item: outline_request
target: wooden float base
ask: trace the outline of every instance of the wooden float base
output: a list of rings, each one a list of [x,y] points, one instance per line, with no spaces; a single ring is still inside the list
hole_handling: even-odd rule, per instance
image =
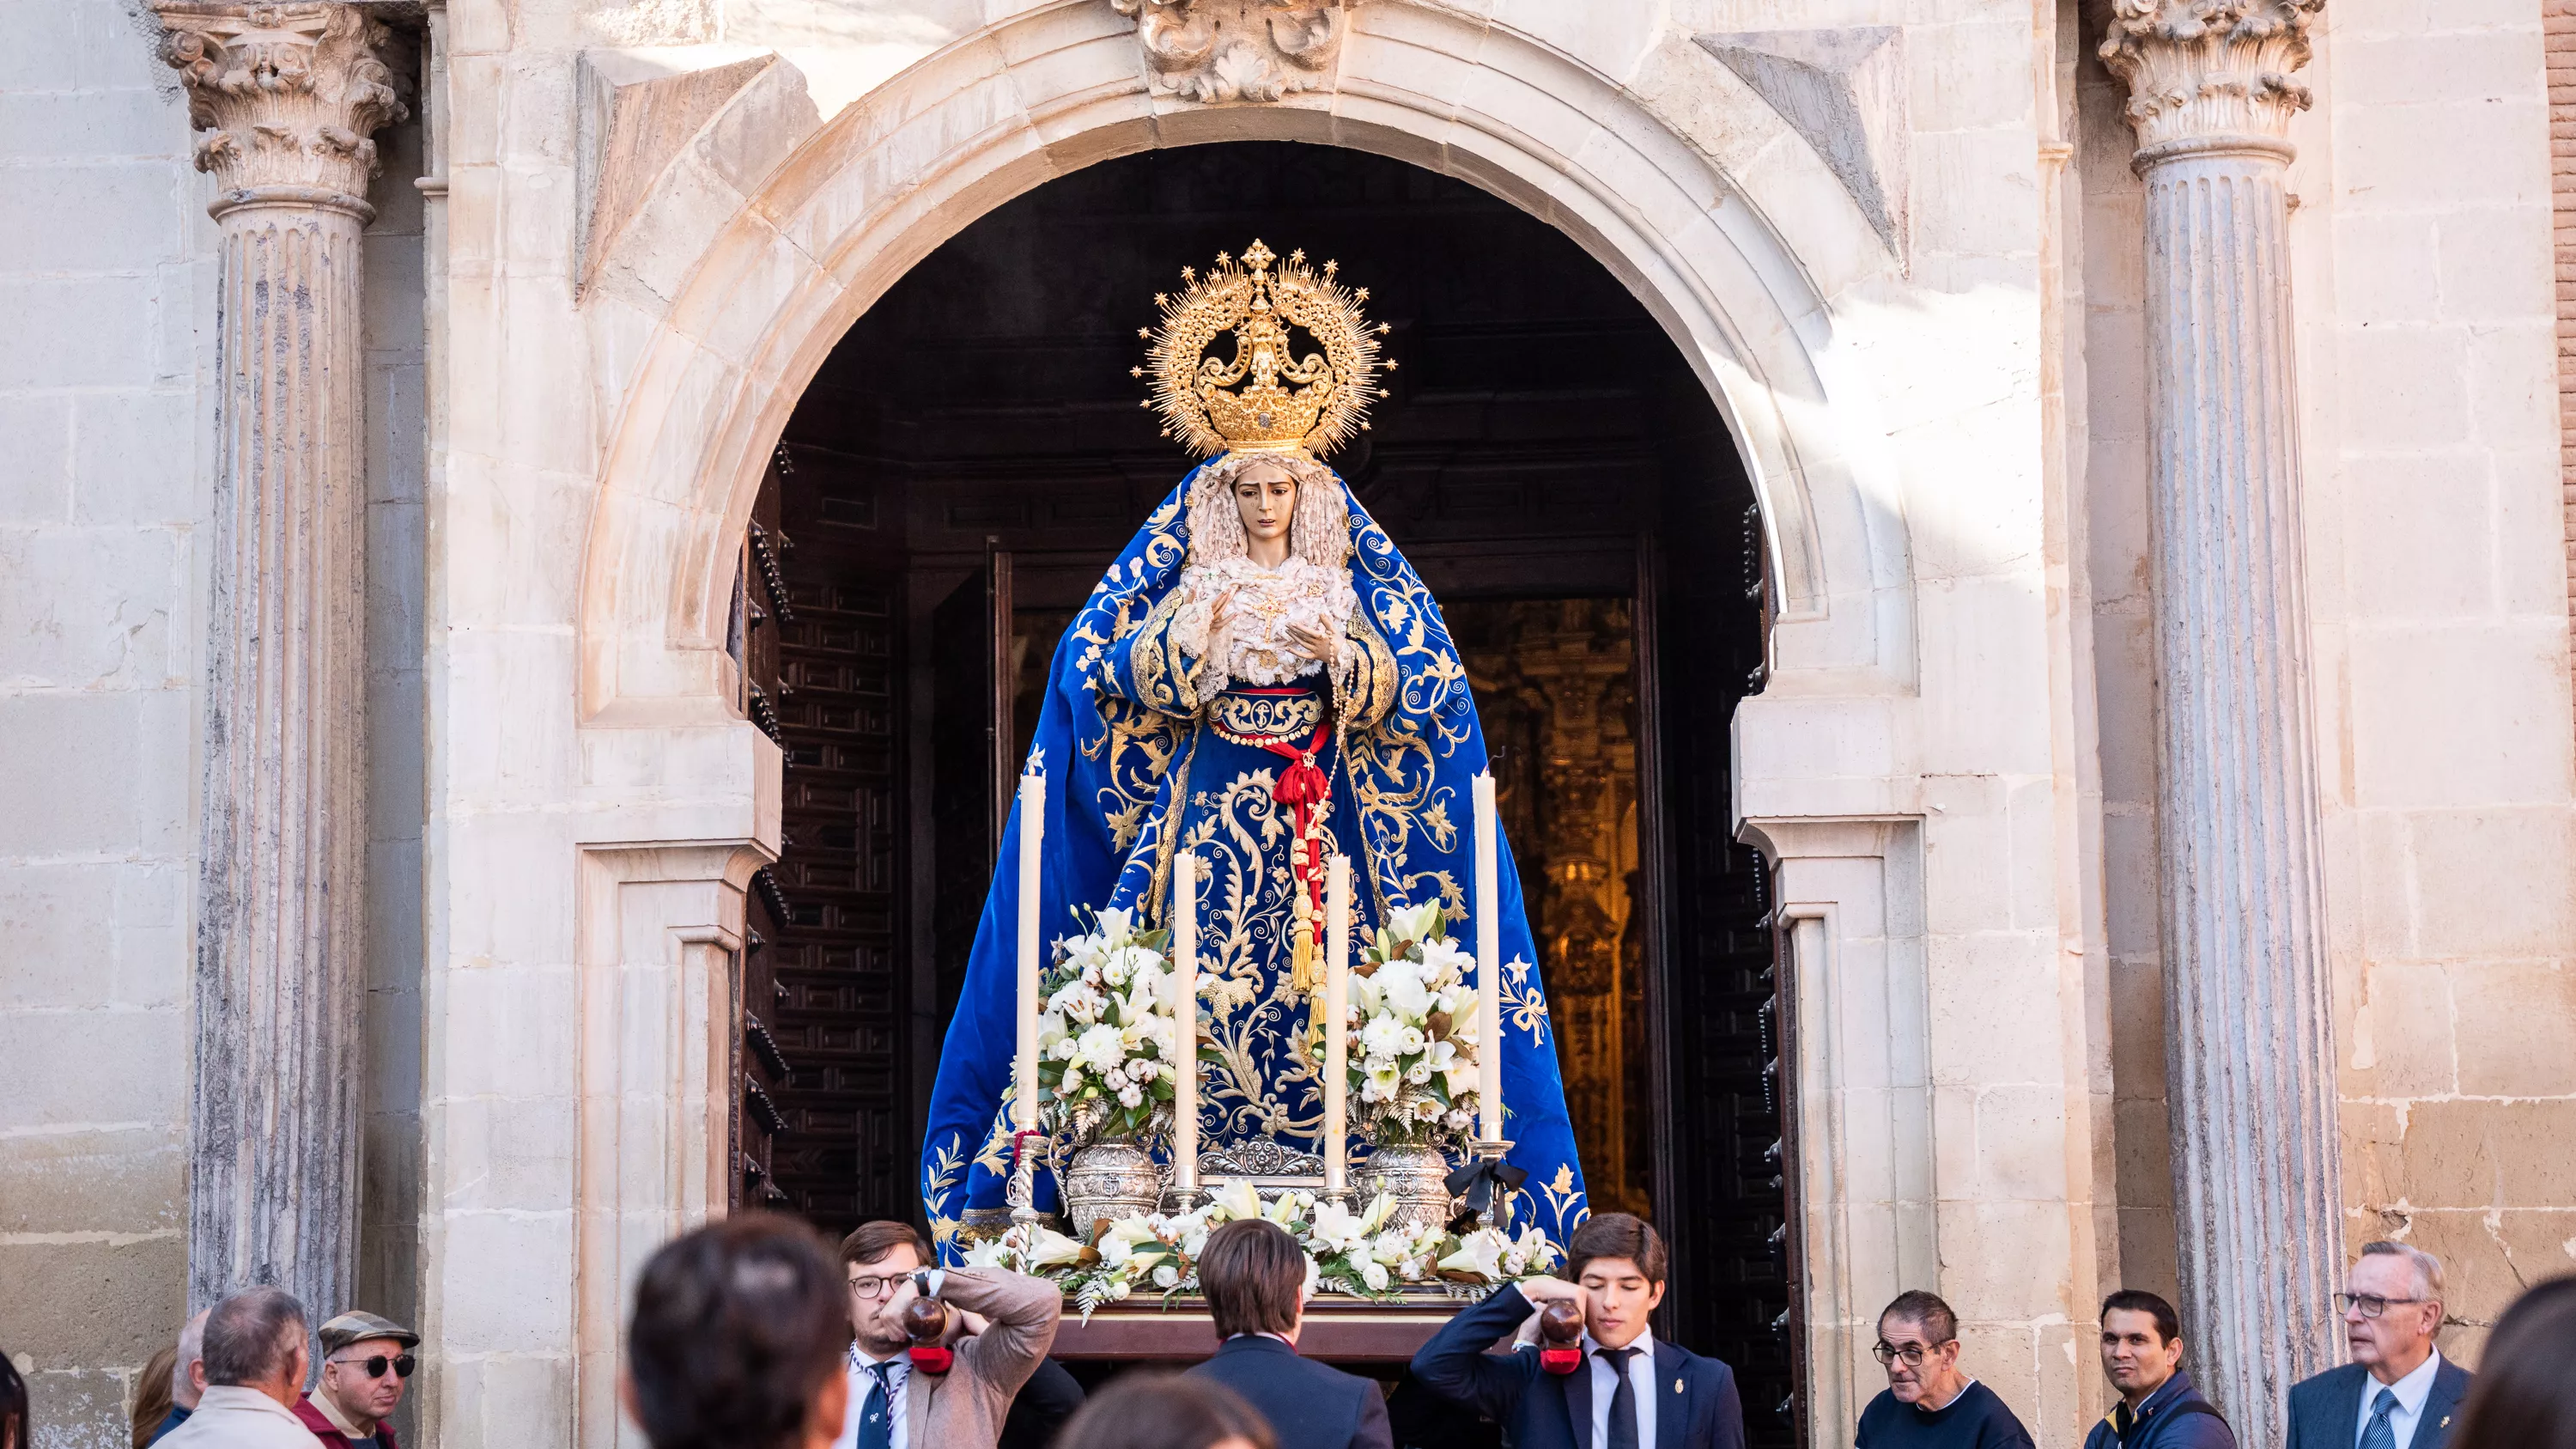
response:
[[[1050,1356],[1068,1362],[1140,1362],[1193,1363],[1212,1356],[1219,1342],[1203,1299],[1175,1298],[1168,1307],[1157,1297],[1138,1297],[1099,1308],[1086,1324],[1069,1308],[1059,1327]],[[1443,1297],[1417,1297],[1398,1302],[1379,1303],[1324,1297],[1308,1303],[1297,1347],[1303,1357],[1340,1364],[1401,1366],[1467,1302]]]

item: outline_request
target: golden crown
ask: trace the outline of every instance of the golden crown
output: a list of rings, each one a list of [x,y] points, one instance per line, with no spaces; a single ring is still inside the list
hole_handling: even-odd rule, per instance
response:
[[[1369,426],[1364,416],[1369,403],[1382,394],[1374,375],[1397,364],[1379,360],[1377,337],[1388,331],[1384,323],[1372,330],[1359,308],[1370,293],[1340,286],[1332,260],[1311,268],[1301,251],[1292,251],[1283,263],[1257,238],[1238,260],[1219,253],[1216,267],[1203,276],[1184,266],[1185,291],[1154,297],[1163,314],[1160,328],[1139,328],[1139,336],[1150,340],[1152,395],[1141,405],[1160,408],[1166,433],[1199,454],[1301,450],[1318,457]],[[1322,350],[1298,357],[1290,340],[1289,327],[1302,328]],[[1207,355],[1207,349],[1229,330],[1235,339],[1232,359]],[[1149,368],[1136,367],[1131,375],[1146,377]]]

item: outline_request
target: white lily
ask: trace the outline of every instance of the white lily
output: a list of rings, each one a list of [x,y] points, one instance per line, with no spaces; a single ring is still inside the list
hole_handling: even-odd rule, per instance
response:
[[[1215,1205],[1223,1210],[1225,1216],[1219,1221],[1256,1217],[1261,1215],[1261,1204],[1255,1187],[1249,1179],[1237,1178],[1227,1180],[1224,1187],[1215,1194]]]
[[[1473,1273],[1489,1282],[1503,1277],[1501,1261],[1507,1245],[1501,1234],[1490,1228],[1478,1228],[1465,1236],[1458,1250],[1439,1260],[1438,1267],[1443,1270]]]
[[[1025,1255],[1031,1268],[1043,1268],[1071,1263],[1079,1258],[1084,1245],[1077,1240],[1038,1224],[1035,1228],[1036,1239]]]
[[[1098,913],[1099,935],[1105,944],[1114,947],[1126,945],[1132,937],[1133,914],[1130,909],[1102,909]]]

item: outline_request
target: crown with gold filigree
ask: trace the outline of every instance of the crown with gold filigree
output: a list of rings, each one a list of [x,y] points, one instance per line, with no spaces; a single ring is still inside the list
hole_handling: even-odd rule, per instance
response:
[[[1312,268],[1300,250],[1281,261],[1257,238],[1238,260],[1223,253],[1205,276],[1183,267],[1184,292],[1154,297],[1163,314],[1160,328],[1139,328],[1139,336],[1150,340],[1152,395],[1141,404],[1161,410],[1164,432],[1197,453],[1302,451],[1318,457],[1368,427],[1365,410],[1381,393],[1375,374],[1397,364],[1379,359],[1377,338],[1389,330],[1381,323],[1373,331],[1359,308],[1370,293],[1340,285],[1332,260]],[[1230,331],[1233,343],[1231,358],[1208,353]],[[1298,355],[1291,329],[1306,333],[1314,349]],[[1136,367],[1131,375],[1147,377],[1149,367]]]

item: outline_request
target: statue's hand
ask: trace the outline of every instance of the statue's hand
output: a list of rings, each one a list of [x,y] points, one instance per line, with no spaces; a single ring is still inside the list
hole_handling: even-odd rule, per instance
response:
[[[1333,654],[1332,641],[1327,635],[1296,624],[1289,624],[1288,632],[1298,652],[1306,658],[1318,662],[1329,662]]]
[[[1211,608],[1208,626],[1208,636],[1211,642],[1222,637],[1235,591],[1234,587],[1228,587],[1215,601]]]

